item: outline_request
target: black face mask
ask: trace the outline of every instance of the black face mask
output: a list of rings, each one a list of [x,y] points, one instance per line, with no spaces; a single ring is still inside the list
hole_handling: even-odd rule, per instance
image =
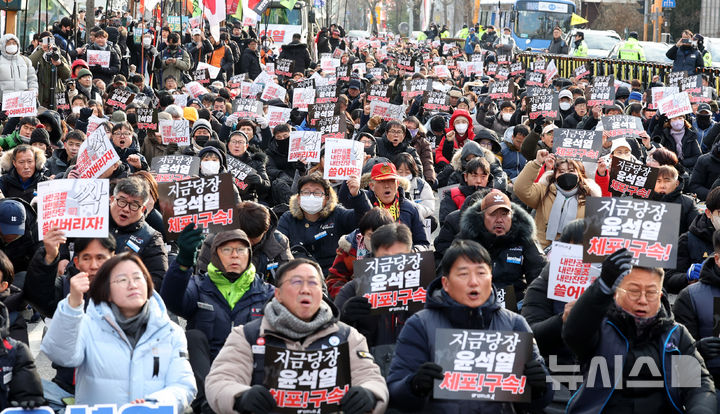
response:
[[[289,146],[289,138],[287,139],[281,140],[277,140],[279,151],[280,149],[281,153],[287,153]]]
[[[135,113],[130,113],[126,114],[127,117],[127,121],[133,126],[137,124],[137,114]]]
[[[204,135],[199,135],[201,136],[196,136],[194,137],[195,141],[199,146],[204,147],[209,140],[210,138],[210,136]]]
[[[578,176],[573,173],[565,173],[558,176],[556,180],[558,187],[565,191],[569,191],[576,187],[578,183]]]
[[[710,127],[711,125],[711,115],[706,115],[702,114],[704,115],[697,115],[697,123],[700,128],[704,130]]]

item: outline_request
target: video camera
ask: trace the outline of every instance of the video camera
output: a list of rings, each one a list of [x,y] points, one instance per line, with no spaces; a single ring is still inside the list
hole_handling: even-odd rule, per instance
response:
[[[45,61],[50,62],[53,60],[58,61],[61,59],[59,48],[55,45],[54,38],[50,36],[42,38],[42,44],[49,46],[49,50],[44,53],[43,57]]]

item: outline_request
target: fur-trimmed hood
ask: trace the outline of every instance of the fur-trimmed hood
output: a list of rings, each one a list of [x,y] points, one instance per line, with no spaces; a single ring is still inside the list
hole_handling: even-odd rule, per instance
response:
[[[9,173],[14,167],[12,163],[12,156],[16,148],[10,151],[4,151],[0,160],[0,170],[5,173]],[[34,154],[36,162],[35,165],[36,172],[40,172],[44,170],[45,165],[46,161],[46,156],[44,152],[38,148],[34,147],[30,147]]]
[[[504,245],[517,244],[519,243],[525,245],[536,243],[534,236],[536,230],[534,220],[525,210],[515,203],[511,203],[513,216],[510,229],[507,234],[500,236],[496,236],[487,230],[484,223],[484,213],[481,209],[481,202],[479,201],[470,206],[462,215],[461,220],[461,229],[460,238],[477,241],[488,249],[497,248]]]
[[[330,216],[338,205],[338,200],[337,195],[334,189],[330,186],[330,193],[327,201],[325,206],[320,212],[320,219],[323,220]],[[299,194],[295,194],[290,197],[289,203],[289,211],[293,217],[298,220],[304,220],[304,214],[300,206]]]
[[[466,145],[477,145],[484,157],[488,162],[492,166],[499,161],[494,154],[473,141],[466,143]],[[462,171],[462,156],[463,152],[461,148],[461,150],[455,152],[451,160],[451,164],[454,169],[458,171]]]

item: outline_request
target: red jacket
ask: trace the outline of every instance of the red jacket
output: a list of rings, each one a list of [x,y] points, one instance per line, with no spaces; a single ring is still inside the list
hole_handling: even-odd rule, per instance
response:
[[[463,137],[456,132],[455,134],[454,149],[458,149],[463,147],[466,141],[474,139],[473,124],[472,118],[468,112],[464,110],[455,110],[450,120],[450,127],[446,129],[445,134],[435,151],[435,160],[436,164],[441,162],[450,163],[449,159],[443,155],[443,150],[447,133],[454,130],[453,123],[457,117],[462,116],[466,118],[469,122],[468,129]]]

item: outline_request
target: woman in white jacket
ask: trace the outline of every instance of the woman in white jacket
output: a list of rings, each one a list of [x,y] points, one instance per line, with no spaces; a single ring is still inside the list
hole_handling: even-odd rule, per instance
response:
[[[38,89],[38,82],[36,72],[29,58],[20,54],[19,38],[12,34],[5,34],[0,39],[0,98],[2,93],[32,90],[37,93]]]
[[[155,403],[163,405],[175,405],[179,414],[190,404],[196,393],[196,384],[187,356],[187,345],[184,331],[169,319],[165,306],[158,294],[154,292],[152,280],[141,260],[133,253],[124,253],[107,260],[96,274],[91,285],[87,273],[79,273],[70,279],[70,295],[59,303],[41,347],[52,361],[65,367],[77,367],[75,400],[77,404],[98,404]],[[83,296],[87,291],[89,303],[85,311]]]

